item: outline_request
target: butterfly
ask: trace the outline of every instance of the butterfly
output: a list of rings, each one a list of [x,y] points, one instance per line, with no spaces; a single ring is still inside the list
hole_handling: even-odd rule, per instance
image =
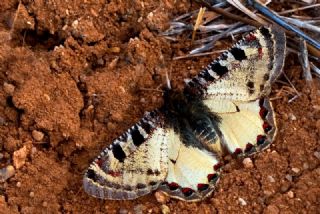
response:
[[[143,118],[110,144],[91,164],[85,173],[83,181],[84,190],[89,194],[97,198],[117,200],[134,199],[158,189],[171,197],[187,201],[199,201],[209,196],[213,192],[220,177],[222,157],[227,154],[243,157],[261,151],[269,146],[274,139],[277,131],[272,105],[268,98],[272,84],[280,74],[284,63],[286,42],[285,35],[283,31],[277,27],[262,27],[246,35],[218,58],[212,62],[196,76],[187,82],[185,88],[182,92],[167,90],[164,94],[164,105],[159,109],[144,114]]]

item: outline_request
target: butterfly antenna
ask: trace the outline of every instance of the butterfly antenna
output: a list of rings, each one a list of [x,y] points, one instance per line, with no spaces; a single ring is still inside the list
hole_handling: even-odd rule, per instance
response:
[[[166,77],[167,87],[170,91],[172,88],[171,89],[171,84],[168,74],[168,72],[166,72]]]

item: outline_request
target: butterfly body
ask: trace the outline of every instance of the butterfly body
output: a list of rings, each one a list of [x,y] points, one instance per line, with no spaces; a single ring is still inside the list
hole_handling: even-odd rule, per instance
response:
[[[159,109],[145,114],[141,120],[113,142],[92,162],[84,176],[84,190],[94,196],[99,198],[119,200],[124,199],[133,199],[146,194],[156,189],[163,191],[171,197],[189,201],[199,201],[209,196],[214,190],[220,175],[221,160],[224,155],[229,153],[235,156],[247,156],[263,150],[269,146],[276,134],[276,125],[272,106],[267,97],[270,91],[272,83],[280,73],[283,65],[285,50],[285,35],[281,30],[274,28],[261,28],[249,34],[211,63],[195,77],[187,83],[183,92],[176,92],[168,89],[164,95],[164,105]]]

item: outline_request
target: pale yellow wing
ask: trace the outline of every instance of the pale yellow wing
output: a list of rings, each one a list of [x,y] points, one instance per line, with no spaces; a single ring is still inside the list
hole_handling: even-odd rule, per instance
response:
[[[271,89],[271,85],[281,72],[284,63],[285,51],[285,35],[283,31],[277,28],[265,28],[263,27],[246,35],[243,39],[236,43],[232,48],[225,52],[216,60],[211,63],[193,79],[187,83],[186,92],[193,94],[198,94],[203,99],[217,100],[248,101],[253,101],[261,97],[268,95]]]

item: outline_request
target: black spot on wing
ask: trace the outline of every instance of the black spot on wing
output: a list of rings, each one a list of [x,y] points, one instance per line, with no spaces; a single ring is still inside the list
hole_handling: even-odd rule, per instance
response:
[[[145,141],[144,137],[143,136],[138,129],[138,128],[139,127],[135,126],[132,132],[131,132],[134,145],[138,147],[139,146]]]
[[[251,94],[254,93],[255,89],[254,91],[254,82],[250,81],[248,81],[246,85],[247,85],[249,93]]]
[[[259,29],[261,30],[259,31],[263,34],[262,35],[266,36],[265,37],[270,39],[272,36],[270,33],[270,32],[267,28],[263,27]]]
[[[203,70],[205,71],[199,74],[199,76],[203,78],[207,81],[211,81],[211,82],[215,80],[214,77],[211,76],[207,70]]]
[[[121,162],[123,162],[126,157],[126,155],[119,144],[113,144],[112,149],[113,154],[116,159]]]
[[[241,49],[236,47],[232,47],[230,51],[232,55],[233,55],[235,59],[241,61],[247,59],[247,55],[246,57],[244,50]]]
[[[218,74],[220,76],[221,76],[227,73],[228,71],[227,67],[226,66],[222,66],[219,62],[214,62],[211,66],[212,70]]]
[[[170,161],[174,164],[176,164],[176,160],[170,159]]]
[[[146,184],[138,183],[136,187],[138,188],[136,189],[144,189],[148,186],[144,185]]]
[[[141,123],[141,127],[145,130],[147,134],[150,134],[152,130],[152,126],[147,122],[142,121]]]
[[[92,169],[88,169],[86,174],[88,178],[94,180],[92,181],[96,182],[97,178],[95,171]]]

